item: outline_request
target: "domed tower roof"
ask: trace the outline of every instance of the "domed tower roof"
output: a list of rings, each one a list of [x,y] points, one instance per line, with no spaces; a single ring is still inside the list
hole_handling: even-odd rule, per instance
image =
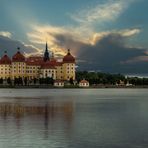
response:
[[[25,58],[23,54],[21,54],[20,49],[19,47],[18,50],[16,54],[12,57],[12,62],[25,62]]]
[[[63,61],[65,63],[75,63],[75,58],[71,55],[70,50],[69,48],[66,56],[64,56]]]
[[[6,64],[10,65],[11,64],[11,60],[8,56],[6,50],[4,55],[0,60],[0,64]]]

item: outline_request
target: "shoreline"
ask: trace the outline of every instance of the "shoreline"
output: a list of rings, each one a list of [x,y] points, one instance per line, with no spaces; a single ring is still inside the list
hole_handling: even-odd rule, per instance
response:
[[[123,89],[121,88],[128,89],[135,89],[140,88],[138,89],[143,88],[148,88],[148,85],[144,85],[130,86],[119,86],[109,85],[93,86],[86,87],[72,86],[57,87],[46,85],[39,85],[41,86],[37,85],[23,86],[13,86],[3,85],[5,86],[0,85],[0,89],[5,89],[9,88],[14,89],[111,89],[109,88],[116,89]]]

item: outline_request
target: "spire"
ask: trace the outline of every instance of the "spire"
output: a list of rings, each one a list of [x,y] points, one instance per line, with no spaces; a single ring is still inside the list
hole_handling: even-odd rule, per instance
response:
[[[49,61],[49,58],[48,45],[46,41],[46,45],[44,55],[44,59],[45,63],[47,61]]]
[[[48,45],[46,41],[46,49],[44,50],[48,51]]]

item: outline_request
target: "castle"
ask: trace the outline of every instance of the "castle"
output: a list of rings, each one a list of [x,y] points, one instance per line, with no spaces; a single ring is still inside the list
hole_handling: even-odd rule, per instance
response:
[[[61,61],[59,61],[55,58],[53,52],[51,56],[50,55],[48,49],[47,42],[46,45],[44,55],[43,57],[39,56],[34,56],[26,57],[21,53],[19,47],[17,53],[12,56],[12,58],[11,58],[8,56],[6,50],[3,56],[0,60],[0,79],[7,80],[9,77],[12,81],[13,80],[16,78],[22,78],[22,79],[26,78],[29,80],[37,79],[41,78],[45,78],[49,77],[54,79],[55,80],[64,80],[64,81],[72,79],[75,80],[75,59],[71,54],[69,48],[67,52],[67,53],[63,58]]]

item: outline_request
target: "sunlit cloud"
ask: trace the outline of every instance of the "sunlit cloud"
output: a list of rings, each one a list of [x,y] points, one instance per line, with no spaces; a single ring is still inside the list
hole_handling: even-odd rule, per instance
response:
[[[36,24],[32,24],[32,31],[27,34],[29,40],[34,44],[41,45],[45,45],[46,40],[49,46],[49,50],[55,52],[55,54],[61,56],[65,55],[67,48],[71,48],[73,53],[77,57],[77,61],[79,64],[79,68],[86,67],[90,69],[93,67],[97,68],[97,67],[111,70],[118,69],[122,65],[126,65],[131,63],[142,62],[147,62],[146,49],[141,48],[141,50],[137,47],[131,47],[127,41],[137,35],[141,33],[141,28],[134,28],[118,29],[102,31],[96,32],[95,23],[103,24],[107,22],[112,22],[116,21],[121,14],[128,8],[132,1],[132,0],[126,2],[122,0],[117,1],[113,0],[105,4],[99,5],[94,8],[88,10],[80,11],[79,14],[72,15],[73,20],[77,22],[76,26],[70,25],[65,27],[48,25]],[[113,65],[116,65],[116,68],[113,68]],[[42,53],[41,49],[39,52]],[[117,54],[119,56],[114,56]],[[107,58],[109,60],[104,60]]]
[[[73,45],[75,44],[74,43],[82,42],[87,42],[83,36],[80,32],[80,31],[78,32],[76,28],[67,27],[57,27],[48,25],[48,26],[41,25],[41,26],[34,25],[33,27],[33,31],[28,33],[27,33],[29,40],[33,43],[38,44],[45,45],[45,42],[47,42],[49,47],[49,50],[53,52],[55,52],[56,55],[65,55],[67,49],[69,48],[73,48],[75,50],[79,49],[78,44]]]
[[[0,35],[6,37],[11,38],[12,34],[10,32],[6,31],[0,31]]]
[[[109,0],[105,3],[96,5],[92,7],[88,7],[87,9],[79,11],[78,13],[70,15],[72,19],[79,23],[83,24],[85,26],[92,25],[96,22],[100,23],[101,24],[110,21],[115,21],[129,6],[133,0],[127,0],[129,1],[121,0]]]
[[[123,0],[108,0],[107,2],[103,4],[99,4],[94,7],[82,10],[80,12],[73,15],[70,15],[73,20],[79,24],[75,25],[76,26],[70,25],[65,27],[48,25],[40,25],[32,24],[32,32],[27,33],[28,39],[34,44],[38,44],[43,45],[47,41],[49,46],[49,50],[54,52],[59,55],[64,55],[66,51],[67,48],[72,48],[75,55],[79,52],[80,49],[82,44],[94,45],[97,41],[103,37],[112,33],[117,33],[123,36],[127,37],[127,36],[131,37],[133,35],[137,33],[137,34],[141,31],[138,29],[130,29],[110,31],[100,32],[95,31],[95,27],[92,25],[96,23],[96,22],[103,23],[109,21],[114,21],[126,10],[133,0],[129,0],[128,2]]]
[[[143,62],[148,62],[148,56],[138,56],[133,58],[132,58],[128,60],[121,62],[121,64],[129,64]]]

